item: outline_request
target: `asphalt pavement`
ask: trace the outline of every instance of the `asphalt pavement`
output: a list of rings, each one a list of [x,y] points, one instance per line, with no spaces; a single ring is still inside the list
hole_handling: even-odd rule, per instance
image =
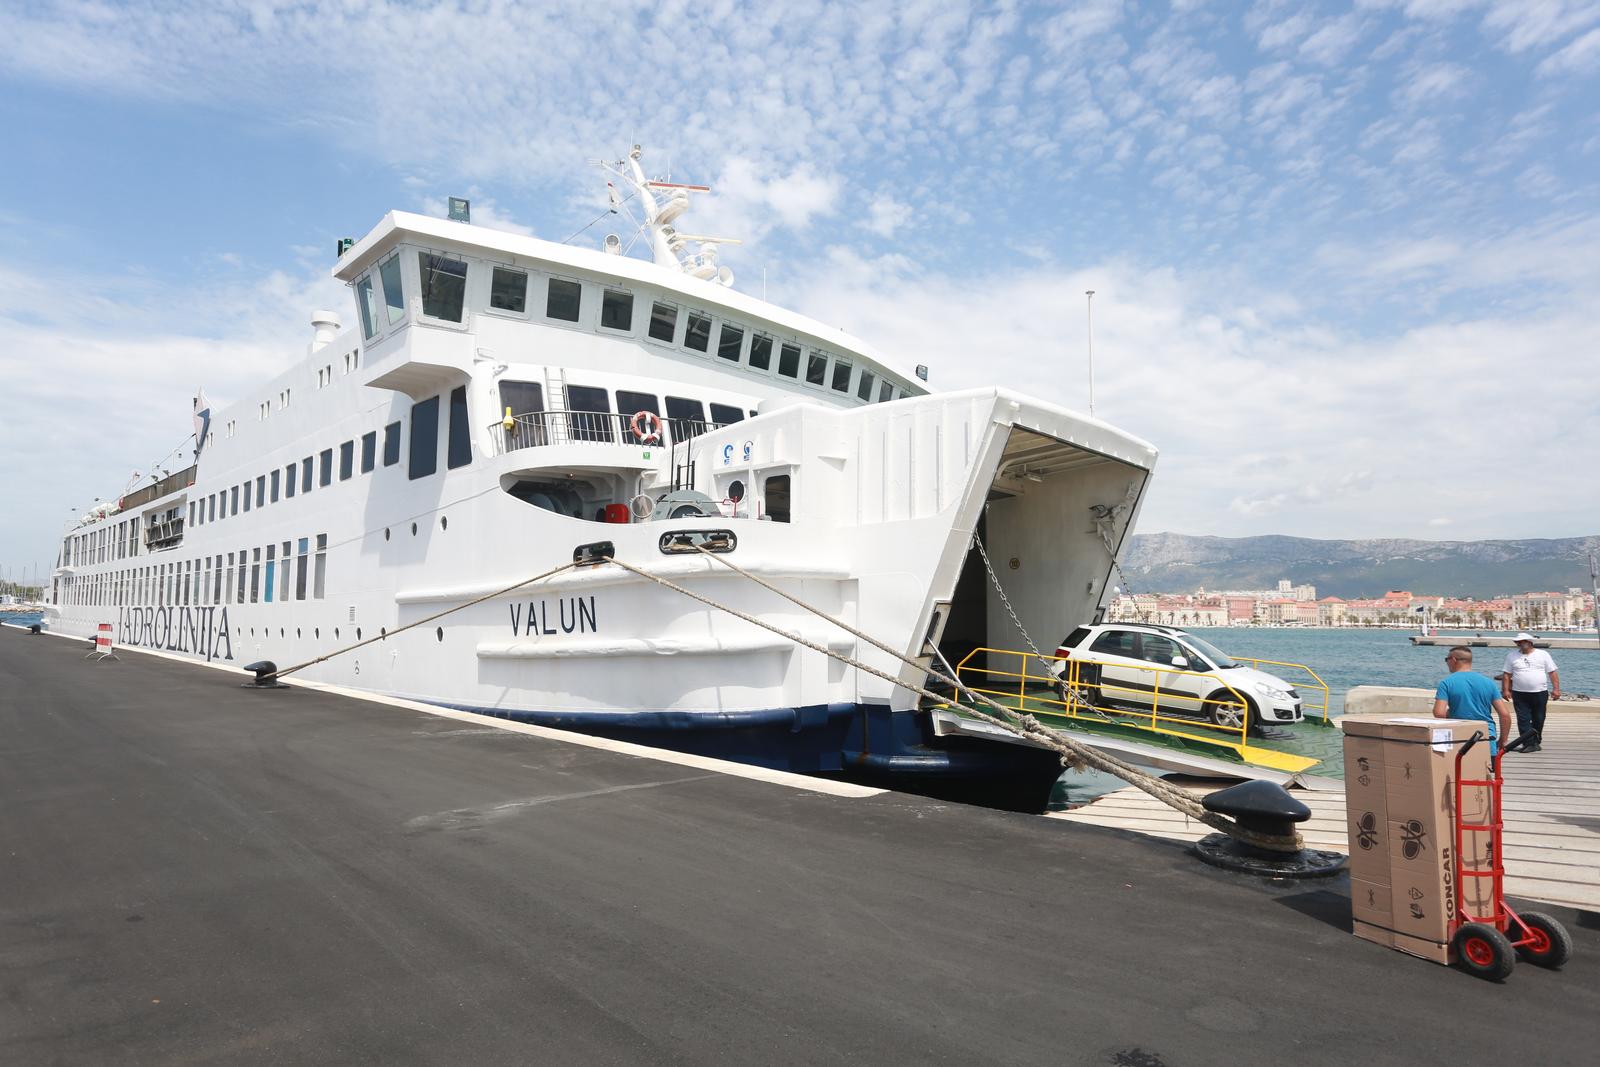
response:
[[[1577,958],[1559,974],[1524,965],[1498,986],[1355,939],[1349,932],[1347,882],[1271,883],[1211,869],[1174,845],[1115,831],[907,796],[837,797],[302,689],[244,692],[239,675],[123,651],[121,662],[85,662],[81,644],[0,627],[0,1063],[998,1063],[1162,1065],[1586,1062],[1600,1042],[1600,914],[1559,911],[1577,941]]]

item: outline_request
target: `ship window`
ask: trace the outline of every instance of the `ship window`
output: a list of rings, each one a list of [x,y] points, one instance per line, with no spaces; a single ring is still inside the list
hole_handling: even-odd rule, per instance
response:
[[[239,486],[231,487],[230,494],[230,512],[237,515],[239,511]]]
[[[634,414],[644,410],[660,416],[660,400],[653,394],[629,391],[618,390],[616,394],[618,412],[630,418]]]
[[[827,355],[813,350],[809,355],[807,365],[806,380],[808,384],[821,387],[825,384],[827,360]]]
[[[237,553],[238,564],[237,579],[237,584],[235,592],[235,603],[245,603],[245,591],[247,578],[246,559],[247,555],[246,551],[242,550]]]
[[[458,322],[462,320],[467,264],[463,261],[435,253],[419,252],[419,268],[421,283],[422,309],[424,315],[447,321]]]
[[[881,382],[879,391],[878,402],[887,402],[892,398],[894,386],[892,382],[886,379]]]
[[[860,376],[857,389],[857,397],[864,401],[870,401],[876,376],[870,372],[863,370]]]
[[[743,420],[743,412],[739,407],[712,402],[710,405],[711,421],[718,426],[730,425]]]
[[[213,494],[208,497],[207,506],[207,522],[214,522],[216,519],[216,496]]]
[[[570,423],[573,439],[581,441],[612,441],[609,399],[607,391],[603,388],[583,386],[569,386],[567,390]]]
[[[648,331],[650,338],[671,344],[675,339],[678,308],[670,304],[654,302]]]
[[[752,334],[749,361],[749,366],[753,369],[766,371],[770,367],[773,342],[771,338],[760,334]]]
[[[285,483],[285,494],[286,498],[292,498],[295,496],[297,487],[297,471],[296,464],[291,463],[285,467],[284,471]]]
[[[381,264],[379,271],[384,292],[388,324],[392,325],[405,317],[404,302],[399,255],[395,253]],[[328,372],[331,379],[331,366]]]
[[[332,478],[332,471],[333,449],[322,450],[319,454],[319,476],[320,485],[325,487],[331,484]]]
[[[674,442],[687,440],[702,430],[705,417],[702,401],[672,396],[666,396],[666,405],[671,435]]]
[[[363,435],[361,439],[361,474],[370,472],[375,468],[376,454],[376,431],[372,431]]]
[[[350,479],[354,472],[354,440],[341,443],[339,450],[339,477],[341,481]]]
[[[301,472],[302,494],[312,491],[314,479],[314,457],[307,456],[301,462]]]
[[[707,352],[709,344],[711,323],[710,317],[697,313],[689,313],[684,342],[684,347],[701,352]]]
[[[718,357],[737,363],[740,359],[744,333],[742,328],[725,323],[721,327],[719,340]]]
[[[454,388],[450,395],[449,418],[447,446],[447,468],[454,469],[469,464],[471,460],[471,436],[468,418],[468,406],[465,386]]]
[[[257,476],[256,483],[256,503],[257,509],[266,505],[266,476]]]
[[[261,570],[261,558],[262,550],[258,547],[253,550],[252,563],[250,569],[250,586],[249,599],[251,603],[256,603],[259,599]]]
[[[188,524],[192,526],[196,525],[195,513],[196,509],[195,501],[188,502]],[[92,553],[88,562],[93,563]]]
[[[521,381],[507,380],[500,383],[500,401],[504,409],[509,409],[513,417],[543,411],[542,388],[539,383]]]
[[[630,331],[633,305],[633,294],[627,291],[606,289],[603,295],[600,326],[621,331]]]
[[[314,566],[313,595],[314,599],[320,600],[325,598],[327,534],[318,534],[316,538],[316,553]]]
[[[357,285],[357,300],[364,338],[370,340],[376,333],[377,310],[371,275],[361,278]],[[266,409],[263,404],[263,418]]]
[[[411,432],[408,475],[412,480],[435,474],[437,467],[437,441],[439,406],[439,397],[432,397],[414,404],[411,410]]]
[[[801,350],[798,345],[785,343],[781,346],[780,351],[778,372],[782,376],[793,378],[798,378]]]
[[[495,266],[492,273],[490,300],[490,307],[519,313],[526,312],[527,275],[523,272]]]
[[[548,283],[547,304],[546,314],[548,318],[574,322],[579,321],[581,308],[581,286],[579,282],[558,278],[551,278]]]
[[[763,491],[765,512],[771,521],[786,523],[790,522],[790,476],[786,474],[765,478]]]
[[[264,590],[263,601],[269,603],[273,602],[276,582],[277,564],[275,558],[275,545],[267,545],[266,550],[266,557],[264,577]]]
[[[253,493],[249,481],[242,484],[243,494],[243,506],[242,511],[249,512],[252,506]]]
[[[299,558],[295,576],[295,599],[300,602],[306,599],[308,579],[307,568],[309,549],[309,538],[298,538],[297,547]]]
[[[835,391],[848,392],[850,384],[852,368],[849,363],[835,360],[832,376],[832,387]]]
[[[275,468],[270,474],[270,483],[269,502],[274,503],[278,502],[280,494],[281,472]]]
[[[286,602],[290,599],[290,574],[292,567],[291,542],[286,541],[282,543],[280,574],[279,601]]]
[[[392,466],[398,464],[400,458],[401,438],[401,423],[397,421],[386,425],[384,431],[383,466]]]

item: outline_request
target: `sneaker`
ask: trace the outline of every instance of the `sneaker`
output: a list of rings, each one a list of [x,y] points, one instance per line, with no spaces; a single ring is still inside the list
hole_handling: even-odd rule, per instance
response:
[[[1526,753],[1536,753],[1542,751],[1542,745],[1536,743],[1532,745],[1525,747],[1522,751]]]

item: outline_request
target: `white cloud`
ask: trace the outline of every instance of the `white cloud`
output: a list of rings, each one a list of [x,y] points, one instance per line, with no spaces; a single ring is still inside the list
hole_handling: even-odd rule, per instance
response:
[[[1540,63],[1536,72],[1543,77],[1553,77],[1568,74],[1575,74],[1600,69],[1600,28],[1586,33]]]
[[[864,228],[885,238],[892,238],[899,229],[911,221],[914,213],[912,207],[887,194],[881,194],[873,198],[868,206],[869,216]]]

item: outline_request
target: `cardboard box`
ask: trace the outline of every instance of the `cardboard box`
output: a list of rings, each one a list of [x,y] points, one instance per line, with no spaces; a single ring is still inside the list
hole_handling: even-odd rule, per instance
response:
[[[1489,878],[1460,878],[1461,866],[1487,871],[1492,865],[1487,831],[1464,832],[1459,856],[1455,839],[1457,757],[1473,734],[1485,732],[1483,722],[1401,716],[1345,719],[1347,827],[1350,838],[1353,919],[1368,930],[1362,936],[1441,963],[1447,958],[1449,928],[1463,899],[1486,915],[1493,897]],[[1487,822],[1490,817],[1487,787],[1467,787],[1461,801],[1468,822]],[[1466,751],[1461,770],[1468,779],[1488,777],[1490,763],[1487,743],[1479,742]],[[1371,933],[1380,928],[1388,937],[1387,943]]]
[[[1356,936],[1383,946],[1393,948],[1395,943],[1394,934],[1385,928],[1357,920],[1353,920],[1352,927],[1353,932]]]
[[[1393,928],[1391,899],[1392,889],[1388,881],[1371,881],[1352,875],[1351,882],[1352,917],[1357,922],[1388,928]]]

